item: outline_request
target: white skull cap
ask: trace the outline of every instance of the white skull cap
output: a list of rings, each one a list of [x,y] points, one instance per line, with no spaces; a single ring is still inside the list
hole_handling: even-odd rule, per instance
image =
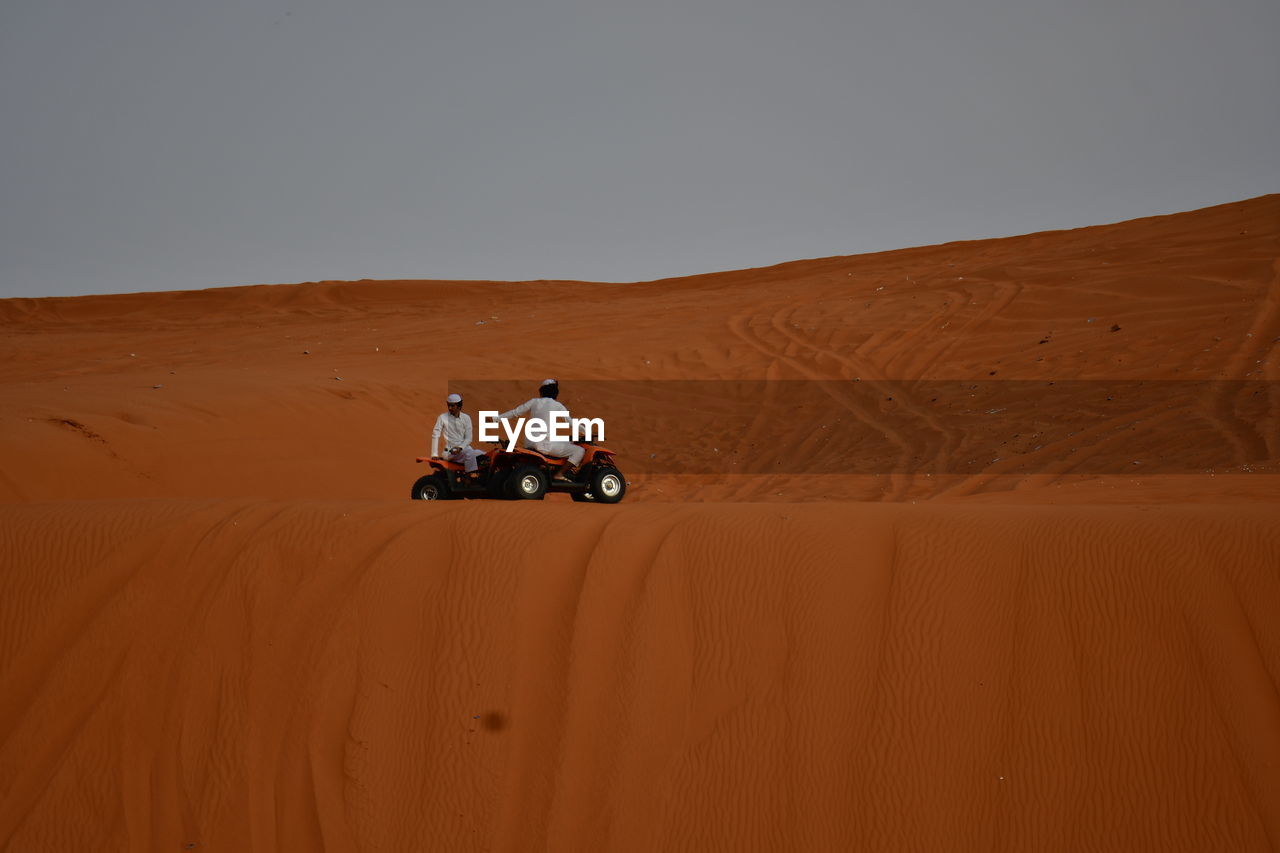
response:
[[[545,386],[549,385],[558,384],[556,379],[544,379],[540,386]]]
[[[458,403],[462,402],[462,398],[459,394],[453,393],[448,395],[446,399],[447,403]]]

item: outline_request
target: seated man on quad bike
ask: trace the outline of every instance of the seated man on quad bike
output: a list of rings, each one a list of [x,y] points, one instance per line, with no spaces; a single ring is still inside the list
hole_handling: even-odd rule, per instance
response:
[[[499,417],[504,419],[528,413],[530,421],[539,419],[550,428],[551,422],[551,412],[560,410],[568,413],[568,408],[558,401],[558,382],[554,379],[546,379],[541,384],[538,397],[532,398],[514,409],[501,413]],[[538,441],[528,443],[529,447],[547,456],[567,458],[570,466],[559,474],[561,478],[572,479],[583,459],[585,452],[583,448],[571,442]]]
[[[473,435],[473,428],[470,416],[462,411],[462,396],[450,393],[446,399],[447,411],[439,415],[432,432],[432,443],[431,454],[432,458],[441,458],[438,453],[438,445],[442,434],[445,441],[445,458],[453,462],[463,464],[466,474],[475,474],[478,468],[477,459],[485,454],[481,451],[470,447]]]

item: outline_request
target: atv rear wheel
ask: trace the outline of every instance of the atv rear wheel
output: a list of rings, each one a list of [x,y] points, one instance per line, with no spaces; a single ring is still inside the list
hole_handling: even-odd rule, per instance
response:
[[[419,478],[414,484],[411,491],[411,499],[418,500],[449,500],[454,498],[444,477],[437,473]]]
[[[516,468],[511,474],[507,482],[507,494],[514,499],[541,500],[545,496],[549,483],[546,473],[536,466],[526,465]]]
[[[627,485],[624,477],[618,469],[611,466],[601,466],[592,473],[588,493],[595,502],[610,504],[619,502],[625,494]]]

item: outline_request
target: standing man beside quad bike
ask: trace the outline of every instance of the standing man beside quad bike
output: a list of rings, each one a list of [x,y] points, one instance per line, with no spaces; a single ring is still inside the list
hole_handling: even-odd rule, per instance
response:
[[[530,421],[539,420],[545,424],[549,435],[551,423],[551,412],[556,411],[563,411],[568,414],[569,409],[557,400],[559,389],[556,379],[546,379],[541,384],[538,397],[532,398],[514,409],[501,413],[498,418],[504,419],[528,413]],[[582,462],[585,452],[581,446],[570,442],[556,442],[545,440],[527,443],[530,448],[548,456],[568,459],[570,465],[559,476],[565,479],[572,479]]]
[[[462,411],[462,396],[450,393],[446,399],[447,411],[439,415],[432,432],[432,458],[441,458],[438,452],[439,441],[443,434],[445,445],[445,458],[453,462],[463,464],[466,474],[474,474],[478,468],[477,460],[484,453],[471,447],[473,428],[470,416]]]

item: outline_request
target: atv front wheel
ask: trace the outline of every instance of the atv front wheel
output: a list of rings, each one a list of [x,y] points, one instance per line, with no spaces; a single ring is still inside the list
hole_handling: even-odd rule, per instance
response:
[[[411,491],[411,499],[418,500],[449,500],[453,497],[443,476],[439,474],[433,474],[419,478],[414,484]]]
[[[545,496],[549,483],[547,476],[540,468],[529,465],[516,468],[511,474],[507,482],[507,491],[509,496],[515,499],[534,500],[541,500]]]
[[[624,477],[619,470],[611,466],[602,466],[594,471],[591,476],[588,492],[596,502],[610,504],[619,502],[625,494],[627,485]]]

